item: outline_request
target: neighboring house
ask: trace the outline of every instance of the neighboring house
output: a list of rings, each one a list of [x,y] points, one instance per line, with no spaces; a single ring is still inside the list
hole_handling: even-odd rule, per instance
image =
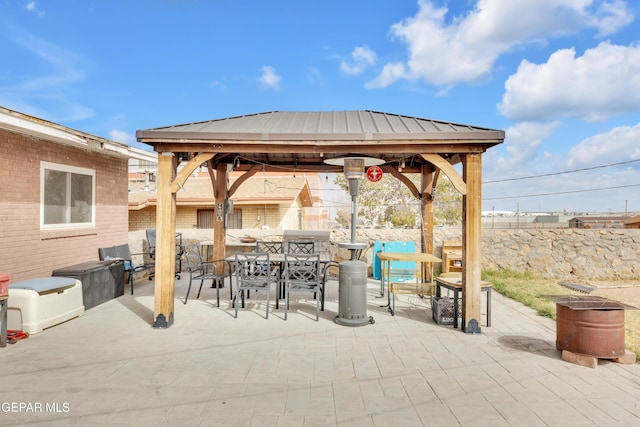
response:
[[[575,217],[568,221],[570,228],[584,228],[588,229],[603,228],[624,228],[626,218],[622,216],[606,216],[602,217],[588,216],[583,217]]]
[[[0,271],[8,273],[13,281],[51,275],[54,270],[87,261],[98,260],[98,248],[128,242],[127,190],[128,164],[129,158],[154,159],[152,153],[72,129],[15,111],[0,107],[0,248]]]
[[[321,183],[319,174],[300,174],[296,177],[270,173],[265,173],[250,178],[242,184],[230,199],[233,206],[232,212],[226,218],[228,229],[327,229],[328,213],[321,208]],[[208,174],[203,173],[187,180],[184,186],[176,195],[176,229],[213,228],[213,221],[222,220],[214,217],[214,203],[213,186]],[[129,216],[130,232],[155,227],[157,197],[153,173],[147,174],[136,174],[131,177],[129,184]],[[238,175],[231,174],[229,186],[233,184]]]
[[[636,229],[640,228],[640,215],[635,215],[637,216],[630,217],[625,220],[625,228],[632,228]]]

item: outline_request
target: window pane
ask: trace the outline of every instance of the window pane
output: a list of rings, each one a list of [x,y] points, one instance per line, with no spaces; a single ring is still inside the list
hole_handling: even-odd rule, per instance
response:
[[[92,224],[94,220],[94,214],[95,170],[55,164],[41,161],[42,197],[41,207],[42,217],[42,226],[46,228],[57,229],[62,227],[85,226]]]
[[[67,222],[65,211],[67,195],[67,190],[66,181],[67,173],[65,172],[50,170],[45,170],[44,195],[44,224],[58,224]]]
[[[227,227],[230,229],[242,229],[242,211],[239,209],[234,209],[234,213],[230,215],[227,216]]]
[[[71,223],[91,222],[92,218],[92,177],[87,175],[83,175],[72,173],[71,176]]]
[[[213,222],[214,210],[197,210],[197,228],[202,229],[206,229],[213,228]]]

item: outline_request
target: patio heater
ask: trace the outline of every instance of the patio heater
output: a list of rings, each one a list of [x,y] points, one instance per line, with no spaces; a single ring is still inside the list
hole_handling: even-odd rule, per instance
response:
[[[325,160],[325,164],[342,165],[348,184],[351,201],[351,242],[338,243],[339,247],[350,250],[350,259],[339,264],[339,309],[335,321],[339,325],[356,327],[374,323],[373,316],[367,316],[367,264],[357,259],[357,252],[369,246],[365,243],[356,243],[357,200],[359,181],[364,175],[364,167],[385,163],[380,159],[364,157],[346,157]]]

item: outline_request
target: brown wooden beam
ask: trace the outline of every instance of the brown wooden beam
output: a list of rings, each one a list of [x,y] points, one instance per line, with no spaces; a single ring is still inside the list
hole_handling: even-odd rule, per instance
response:
[[[159,153],[158,160],[157,192],[158,204],[156,212],[156,249],[154,301],[154,328],[166,328],[172,325],[174,321],[175,271],[175,258],[176,254],[175,239],[176,195],[172,188],[176,174],[177,160],[173,153]]]
[[[173,193],[177,192],[180,188],[186,181],[196,169],[213,157],[215,153],[201,153],[196,156],[188,161],[182,168],[178,173],[171,185],[171,190]]]
[[[245,173],[235,180],[231,187],[229,188],[228,192],[228,196],[231,197],[237,190],[239,186],[243,184],[247,180],[254,175],[259,171],[263,169],[261,165],[255,164]]]
[[[226,164],[218,164],[216,167],[216,183],[217,187],[216,196],[216,205],[214,214],[213,231],[213,260],[224,260],[226,253],[226,233],[225,224],[226,206],[225,204],[227,196],[227,168]],[[218,271],[223,272],[225,267],[225,263],[220,261],[216,264]]]
[[[251,170],[257,166],[260,171],[269,172],[277,172],[281,173],[284,171],[288,171],[293,172],[293,167],[291,164],[278,162],[272,162],[273,164],[258,164],[246,162],[238,166],[234,167],[234,172],[246,172]],[[323,165],[305,164],[299,165],[295,168],[297,173],[343,173],[343,166],[336,166],[321,164]],[[418,173],[420,169],[414,168],[406,168],[407,173]]]
[[[208,162],[207,160],[207,168],[210,178],[212,185],[213,192],[214,198],[217,197],[217,191],[216,176],[214,172],[213,164],[213,160],[209,160]]]
[[[420,155],[427,161],[433,164],[437,167],[444,173],[445,173],[450,180],[453,186],[463,195],[467,194],[467,190],[466,185],[464,180],[451,164],[445,159],[441,156],[427,153],[424,153]]]
[[[413,182],[406,175],[399,171],[393,166],[388,165],[384,165],[380,167],[384,173],[387,173],[393,176],[397,179],[404,183],[409,190],[415,198],[420,199],[422,195]]]
[[[421,206],[422,220],[421,251],[430,254],[434,254],[433,241],[433,230],[434,226],[433,217],[433,204],[432,191],[435,185],[433,181],[435,175],[432,167],[424,167],[421,176]],[[433,268],[433,263],[422,263],[422,269],[423,278],[432,277],[431,272]]]
[[[464,322],[463,330],[468,333],[481,333],[481,265],[482,259],[481,208],[482,188],[481,184],[482,172],[482,157],[478,154],[468,154],[463,157],[463,173],[467,188],[467,194],[463,196],[463,244],[462,305]]]

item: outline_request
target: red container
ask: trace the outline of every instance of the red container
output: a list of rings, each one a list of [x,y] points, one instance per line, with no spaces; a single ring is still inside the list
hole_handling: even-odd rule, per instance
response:
[[[9,274],[5,273],[0,273],[0,297],[8,296],[8,291],[10,278]]]

